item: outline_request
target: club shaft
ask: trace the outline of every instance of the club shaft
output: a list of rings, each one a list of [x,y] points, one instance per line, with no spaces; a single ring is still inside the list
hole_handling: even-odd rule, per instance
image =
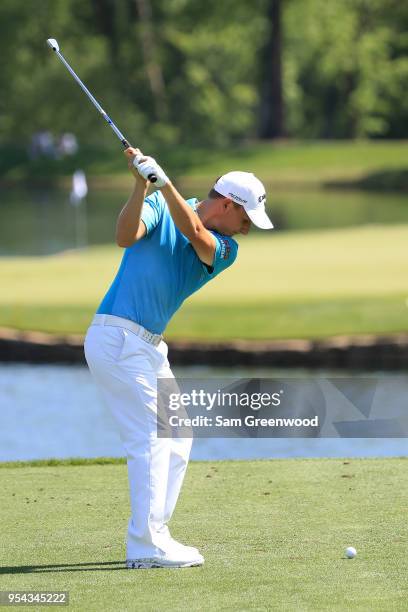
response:
[[[58,56],[61,61],[80,86],[85,93],[102,116],[107,122],[121,142],[125,149],[131,146],[124,136],[91,93],[65,59],[59,50],[58,42],[53,39],[48,39],[48,44]],[[151,183],[155,183],[157,180],[157,176],[152,172],[148,177]]]
[[[121,141],[126,149],[129,145],[128,141],[114,123],[91,93],[68,63],[58,49],[54,51],[58,56],[61,61],[65,66],[77,82],[100,113],[110,126],[114,132]]]

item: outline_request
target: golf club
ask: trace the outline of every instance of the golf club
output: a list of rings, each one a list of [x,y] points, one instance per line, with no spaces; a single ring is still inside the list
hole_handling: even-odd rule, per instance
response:
[[[106,121],[120,140],[125,149],[129,147],[130,144],[97,101],[78,76],[65,59],[60,50],[58,43],[55,39],[50,38],[47,39],[47,43],[51,49],[55,52],[61,61],[71,74]],[[150,174],[148,178],[151,183],[155,183],[158,179],[154,174]]]

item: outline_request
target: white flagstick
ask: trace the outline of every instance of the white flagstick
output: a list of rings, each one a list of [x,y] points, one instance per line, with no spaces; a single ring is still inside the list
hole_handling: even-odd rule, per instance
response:
[[[71,203],[75,208],[75,236],[77,248],[85,247],[87,243],[87,220],[86,197],[88,192],[88,188],[85,173],[81,170],[76,170],[73,175],[72,180],[72,188],[70,198]]]

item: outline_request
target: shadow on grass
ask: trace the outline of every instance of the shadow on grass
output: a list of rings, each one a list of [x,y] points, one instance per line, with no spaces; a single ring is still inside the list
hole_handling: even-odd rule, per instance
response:
[[[16,566],[4,566],[0,567],[0,574],[13,574],[63,572],[92,571],[102,571],[123,570],[127,570],[124,561],[118,561],[98,562],[93,562],[70,564],[54,564],[38,565]]]
[[[351,181],[332,181],[323,183],[325,187],[339,189],[360,189],[370,191],[381,191],[386,192],[391,191],[404,192],[408,191],[408,168],[397,168],[395,169],[386,169],[370,173],[360,179],[358,179]]]

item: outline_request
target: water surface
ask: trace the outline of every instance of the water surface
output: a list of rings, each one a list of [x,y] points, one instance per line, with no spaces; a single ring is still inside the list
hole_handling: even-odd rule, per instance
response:
[[[111,456],[118,457],[123,456],[123,450],[115,423],[99,394],[86,367],[74,366],[16,364],[0,364],[0,461],[26,460],[52,458]],[[408,439],[292,439],[195,439],[191,459],[200,460],[273,458],[280,457],[341,457],[398,456],[407,455]],[[241,369],[227,370],[190,367],[192,368],[173,368],[176,376],[193,377],[282,377],[329,376],[328,372],[304,372],[254,369]],[[398,376],[402,393],[408,393],[408,376]]]
[[[47,189],[1,188],[0,193],[0,255],[44,255],[86,245],[113,243],[116,219],[129,194],[126,188],[122,190],[90,190],[86,202],[77,208],[70,204],[68,190]],[[268,209],[276,228],[282,231],[343,227],[376,223],[381,224],[408,223],[408,195],[402,194],[331,191],[277,191],[268,193]],[[192,194],[179,187],[186,198],[192,197],[205,198],[209,186],[203,185]]]

